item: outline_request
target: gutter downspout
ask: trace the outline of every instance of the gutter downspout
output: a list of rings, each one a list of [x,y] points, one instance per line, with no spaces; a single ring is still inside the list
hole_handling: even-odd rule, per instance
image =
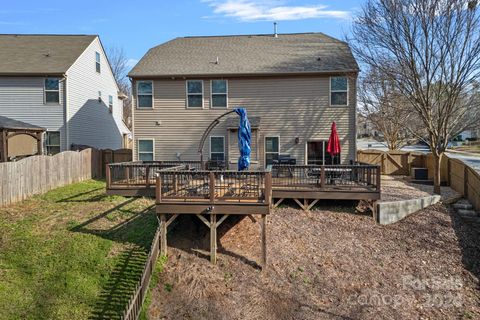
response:
[[[66,149],[64,150],[70,150],[69,127],[69,101],[67,91],[68,86],[67,75],[65,74],[63,75],[64,87],[64,95],[65,107],[64,117],[65,135],[65,143]]]

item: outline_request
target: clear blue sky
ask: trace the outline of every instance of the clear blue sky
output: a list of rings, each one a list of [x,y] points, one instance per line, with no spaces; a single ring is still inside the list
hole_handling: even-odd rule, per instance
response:
[[[116,46],[123,47],[132,64],[143,56],[149,48],[179,36],[201,35],[251,34],[272,33],[272,22],[277,20],[279,33],[306,32],[322,32],[341,39],[349,30],[352,16],[360,9],[362,0],[322,0],[318,1],[268,0],[264,1],[256,0],[145,0],[60,0],[22,0],[10,1],[2,0],[0,8],[0,33],[99,34],[105,47]]]

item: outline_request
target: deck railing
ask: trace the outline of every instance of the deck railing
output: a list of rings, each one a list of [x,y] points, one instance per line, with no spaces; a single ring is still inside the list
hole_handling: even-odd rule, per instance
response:
[[[158,171],[166,169],[175,170],[197,170],[201,168],[201,164],[200,161],[139,161],[135,162],[130,162],[107,164],[106,175],[107,189],[122,188],[149,187],[155,185],[155,175]]]
[[[346,165],[272,165],[272,179],[273,187],[287,187],[295,189],[339,188],[347,189],[352,188],[364,187],[378,191],[380,190],[381,173],[379,166],[356,163]]]
[[[272,184],[271,172],[251,171],[200,171],[170,170],[166,169],[158,172],[156,191],[156,195],[157,203],[168,201],[199,201],[212,203],[219,202],[239,202],[262,203],[270,203]]]

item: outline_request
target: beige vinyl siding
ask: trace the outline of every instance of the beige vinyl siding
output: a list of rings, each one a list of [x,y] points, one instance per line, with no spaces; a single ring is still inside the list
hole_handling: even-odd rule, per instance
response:
[[[328,140],[332,121],[336,121],[342,148],[342,162],[355,158],[355,119],[356,97],[356,76],[349,77],[349,107],[329,106],[329,76],[304,76],[302,77],[268,77],[246,78],[228,78],[228,90],[229,110],[235,107],[246,107],[249,116],[261,116],[261,123],[257,138],[257,157],[262,167],[264,159],[264,136],[280,136],[280,154],[289,154],[296,158],[299,164],[306,163],[305,151],[307,140]],[[142,138],[155,138],[155,157],[159,160],[175,160],[177,151],[183,160],[195,160],[200,158],[197,152],[200,137],[211,121],[226,111],[225,109],[210,109],[210,78],[204,78],[204,109],[186,109],[186,99],[185,80],[159,79],[154,80],[154,110],[134,109],[134,120],[135,143]],[[229,163],[236,162],[238,155],[232,148],[237,148],[236,140],[226,139],[226,149],[231,148]],[[222,121],[210,134],[216,136],[220,135],[227,136],[226,122]],[[209,157],[209,139],[206,140],[204,151],[204,159]],[[295,145],[296,136],[301,140]],[[160,125],[155,124],[160,120]]]

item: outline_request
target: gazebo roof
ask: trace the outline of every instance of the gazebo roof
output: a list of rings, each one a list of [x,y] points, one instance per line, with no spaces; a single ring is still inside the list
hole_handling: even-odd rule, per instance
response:
[[[42,131],[46,131],[46,129],[42,127],[24,122],[9,118],[8,117],[0,116],[0,129],[15,130],[36,131],[34,132]]]

